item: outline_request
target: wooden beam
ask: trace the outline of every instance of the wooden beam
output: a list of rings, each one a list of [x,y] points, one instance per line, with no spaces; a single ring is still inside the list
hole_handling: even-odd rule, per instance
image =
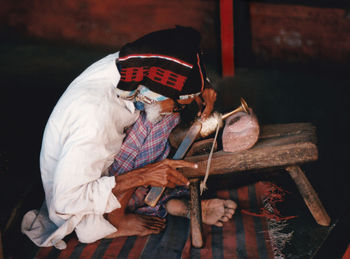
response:
[[[282,167],[304,163],[317,160],[318,156],[317,147],[312,143],[297,143],[281,146],[266,146],[262,148],[256,147],[246,151],[234,153],[229,153],[221,151],[214,153],[211,162],[210,175],[218,175],[229,174],[236,172],[262,169],[276,167]],[[207,163],[208,155],[203,155],[199,156],[195,156],[184,159],[187,161],[196,162],[198,165],[198,169],[185,168],[179,169],[187,178],[203,177],[205,174]]]

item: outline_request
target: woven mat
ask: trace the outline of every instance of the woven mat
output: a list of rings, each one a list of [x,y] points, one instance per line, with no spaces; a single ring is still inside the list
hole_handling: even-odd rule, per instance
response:
[[[67,243],[67,248],[61,251],[52,247],[39,249],[36,258],[68,258],[72,259],[77,258],[143,258],[147,259],[156,258],[228,258],[256,259],[257,258],[283,258],[281,251],[283,249],[281,240],[277,240],[273,235],[278,232],[276,229],[276,220],[271,224],[271,220],[264,217],[259,217],[243,213],[243,211],[249,211],[258,212],[260,208],[266,207],[266,194],[270,192],[271,185],[262,182],[258,182],[254,184],[230,190],[222,190],[217,192],[218,197],[227,199],[229,198],[237,202],[240,209],[235,213],[234,217],[221,228],[214,226],[203,225],[205,245],[202,249],[196,249],[191,247],[189,228],[189,220],[184,218],[169,216],[167,218],[167,228],[161,234],[144,237],[137,237],[135,236],[101,240],[90,244],[83,244],[78,242],[75,235],[71,235]],[[268,229],[273,225],[275,230]]]

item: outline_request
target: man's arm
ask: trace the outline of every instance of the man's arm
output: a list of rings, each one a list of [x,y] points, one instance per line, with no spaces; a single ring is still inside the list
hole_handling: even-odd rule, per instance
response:
[[[114,195],[118,198],[119,195],[127,191],[127,190],[135,188],[139,186],[164,186],[174,188],[175,186],[184,185],[189,186],[189,180],[175,169],[185,167],[197,168],[197,164],[181,160],[174,160],[166,159],[162,161],[150,164],[149,164],[144,167],[133,170],[125,174],[115,176],[116,184],[112,191]]]

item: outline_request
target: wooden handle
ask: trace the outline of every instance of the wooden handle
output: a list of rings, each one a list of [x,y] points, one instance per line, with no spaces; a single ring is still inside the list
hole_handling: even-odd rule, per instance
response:
[[[199,192],[199,187],[200,183],[199,179],[191,179],[190,182],[190,198],[191,196],[190,205],[190,217],[191,223],[190,221],[191,230],[192,246],[196,248],[200,248],[203,247],[203,243],[202,226],[202,221],[201,204]]]

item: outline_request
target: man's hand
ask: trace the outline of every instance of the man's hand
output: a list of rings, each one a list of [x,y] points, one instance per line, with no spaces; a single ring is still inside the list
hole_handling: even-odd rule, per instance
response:
[[[175,160],[165,159],[163,161],[147,165],[143,168],[139,176],[143,179],[143,185],[160,186],[164,186],[172,188],[179,185],[189,185],[189,180],[175,169],[186,167],[195,168],[199,167],[194,163],[189,162],[182,160]]]
[[[162,161],[150,164],[149,164],[144,167],[130,171],[128,173],[116,176],[116,185],[113,190],[114,195],[119,195],[124,192],[132,188],[140,186],[163,186],[173,188],[177,186],[189,185],[188,179],[175,169],[184,167],[197,168],[197,164],[182,160],[174,160],[166,159]]]
[[[203,105],[205,105],[204,111],[198,113],[198,116],[200,116],[202,117],[200,118],[204,120],[208,118],[213,110],[217,95],[216,91],[212,88],[207,88],[203,90],[202,97],[204,101]],[[200,105],[201,108],[202,104],[202,103],[199,96],[196,99],[197,104]]]

